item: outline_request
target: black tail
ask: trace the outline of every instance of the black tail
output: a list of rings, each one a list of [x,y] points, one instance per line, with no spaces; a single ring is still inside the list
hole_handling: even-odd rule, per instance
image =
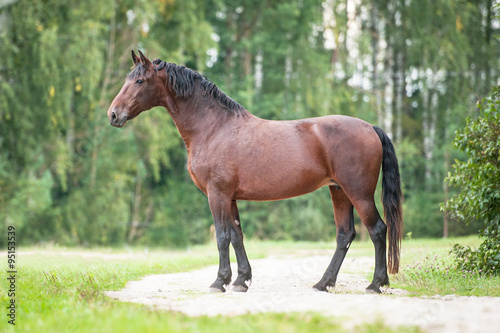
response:
[[[374,129],[381,141],[383,149],[382,170],[382,198],[384,209],[384,215],[388,229],[388,238],[389,242],[388,253],[388,272],[395,275],[399,270],[400,252],[400,248],[403,229],[402,208],[401,204],[402,196],[399,169],[394,147],[389,137],[379,127],[373,126]]]

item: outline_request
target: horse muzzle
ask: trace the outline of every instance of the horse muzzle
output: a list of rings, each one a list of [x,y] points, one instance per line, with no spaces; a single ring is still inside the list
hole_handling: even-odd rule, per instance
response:
[[[124,112],[120,112],[122,113],[117,112],[115,108],[114,108],[108,113],[108,117],[112,126],[120,128],[124,126],[128,119],[128,115]]]

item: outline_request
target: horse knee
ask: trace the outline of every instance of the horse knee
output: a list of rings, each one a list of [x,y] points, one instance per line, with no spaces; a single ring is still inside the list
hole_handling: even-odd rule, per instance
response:
[[[231,232],[225,228],[216,228],[216,234],[217,246],[219,250],[223,250],[227,249],[231,240]]]
[[[353,227],[353,229],[345,230],[338,230],[337,237],[337,246],[343,248],[348,248],[353,240],[355,239],[356,233],[354,229]]]

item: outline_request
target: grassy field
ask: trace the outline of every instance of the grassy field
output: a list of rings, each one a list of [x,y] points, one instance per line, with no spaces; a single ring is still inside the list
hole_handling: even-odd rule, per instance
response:
[[[0,323],[1,331],[10,332],[181,332],[210,332],[214,331],[251,332],[257,331],[274,332],[341,332],[342,319],[311,313],[277,314],[263,314],[229,317],[200,317],[194,318],[171,312],[152,310],[144,306],[113,301],[103,295],[103,291],[121,289],[128,282],[149,274],[186,271],[217,263],[217,253],[215,243],[179,251],[137,248],[131,249],[110,249],[22,248],[17,252],[16,303],[16,326],[9,325],[4,314]],[[477,245],[479,240],[472,238],[453,240],[417,240],[405,241],[403,245],[403,260],[401,274],[391,278],[393,286],[409,290],[416,295],[447,294],[500,296],[500,278],[479,277],[473,272],[456,272],[450,268],[451,260],[448,253],[454,242]],[[323,254],[329,255],[333,253],[333,243],[310,243],[266,242],[248,241],[247,250],[251,258],[261,258],[271,254],[278,256],[299,256]],[[357,242],[351,246],[348,256],[373,256],[372,242]],[[6,273],[4,269],[0,275],[0,297],[2,306],[9,303]],[[357,327],[357,332],[391,332],[390,328],[378,323]],[[416,332],[417,328],[406,328],[402,331]],[[393,330],[401,333],[401,327]]]
[[[466,245],[477,248],[481,241],[476,237],[451,239],[411,240],[403,243],[402,266],[399,274],[391,278],[391,284],[393,287],[405,289],[417,296],[430,295],[449,295],[451,294],[463,296],[500,296],[500,277],[485,276],[476,271],[460,271],[455,269],[453,265],[453,256],[450,251],[455,243]]]

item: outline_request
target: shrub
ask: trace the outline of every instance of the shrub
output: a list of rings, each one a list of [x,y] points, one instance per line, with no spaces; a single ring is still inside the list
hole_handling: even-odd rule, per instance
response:
[[[457,244],[452,251],[455,255],[458,267],[468,270],[475,270],[495,274],[500,274],[500,114],[499,110],[500,104],[500,86],[493,89],[493,95],[478,103],[479,115],[478,119],[467,118],[466,127],[462,130],[457,131],[454,142],[455,147],[465,152],[468,158],[465,162],[455,161],[453,173],[449,173],[446,179],[452,185],[460,189],[458,194],[442,205],[442,209],[447,210],[458,218],[469,222],[475,220],[482,221],[484,226],[479,232],[480,237],[484,240],[477,250],[468,247],[464,247]]]

